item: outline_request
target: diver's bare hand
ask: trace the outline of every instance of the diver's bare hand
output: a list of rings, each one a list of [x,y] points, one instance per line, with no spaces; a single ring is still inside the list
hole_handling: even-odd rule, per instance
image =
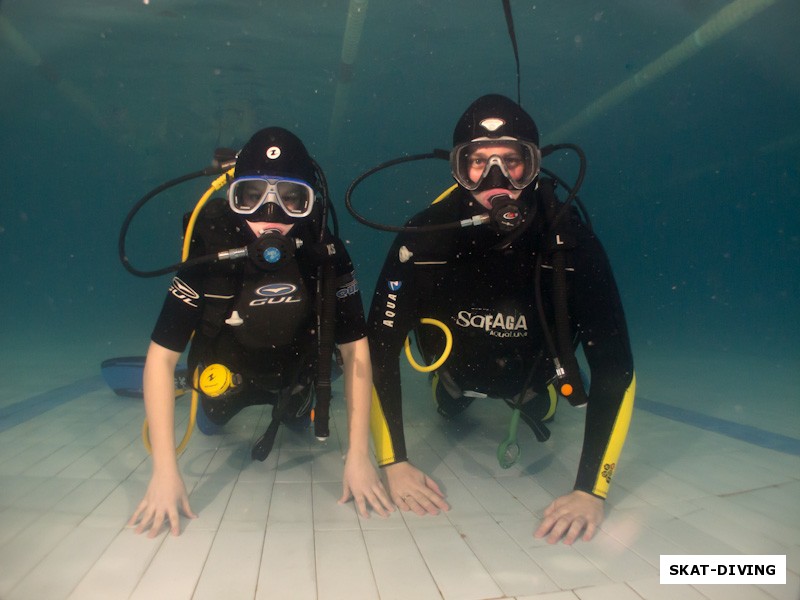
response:
[[[390,494],[395,503],[401,510],[412,511],[421,516],[428,514],[436,515],[441,510],[449,510],[449,506],[438,485],[430,478],[421,471],[408,462],[399,462],[384,468],[387,478]]]
[[[544,519],[534,534],[537,539],[547,536],[547,543],[554,544],[563,538],[564,544],[569,545],[573,544],[583,531],[583,541],[591,541],[604,517],[604,500],[582,491],[576,490],[568,494],[555,499],[544,511]]]
[[[367,455],[359,454],[349,451],[345,463],[343,482],[343,493],[338,503],[343,504],[353,497],[359,513],[362,517],[369,518],[368,505],[382,517],[388,516],[395,508],[375,468]]]
[[[130,528],[136,526],[135,533],[140,534],[149,529],[148,537],[153,538],[159,533],[163,524],[167,522],[172,535],[180,535],[180,519],[179,512],[189,518],[197,517],[190,507],[184,483],[178,472],[160,473],[154,472],[145,495],[127,524]]]

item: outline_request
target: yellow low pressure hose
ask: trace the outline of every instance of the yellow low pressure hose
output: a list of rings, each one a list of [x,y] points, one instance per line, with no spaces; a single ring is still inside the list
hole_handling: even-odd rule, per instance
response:
[[[416,370],[420,372],[426,373],[434,371],[443,365],[449,356],[452,350],[452,334],[447,326],[442,322],[438,320],[430,318],[421,318],[420,323],[434,325],[440,328],[444,333],[446,340],[445,348],[441,357],[431,365],[427,366],[420,365],[414,358],[411,351],[409,338],[407,337],[405,341],[405,350],[406,356],[411,366]],[[451,194],[458,186],[458,184],[454,184],[443,191],[431,204],[435,204],[441,201]]]
[[[182,261],[187,260],[194,228],[197,219],[201,210],[211,196],[227,184],[229,178],[233,176],[234,168],[231,168],[216,179],[198,201],[189,220],[184,237],[182,253]],[[182,440],[176,449],[176,454],[180,455],[185,449],[192,435],[195,424],[199,399],[198,388],[198,374],[196,370],[193,376],[193,382],[189,420]],[[146,417],[142,426],[142,438],[144,446],[149,454],[153,452],[149,439],[149,427]]]
[[[176,454],[179,455],[184,451],[191,437],[196,421],[197,408],[199,399],[199,395],[197,391],[198,381],[198,375],[196,370],[193,379],[193,385],[189,418],[185,432],[183,437],[176,449]],[[147,419],[145,417],[142,427],[142,438],[144,446],[148,453],[152,453],[152,448],[149,439],[149,428]]]
[[[210,197],[217,191],[226,185],[235,172],[233,167],[214,180],[208,189],[198,201],[192,213],[188,223],[184,237],[181,261],[187,260],[192,237],[195,224],[200,212]]]
[[[449,356],[452,350],[453,341],[452,334],[447,326],[442,322],[438,320],[430,318],[423,318],[419,321],[423,324],[435,325],[441,329],[445,335],[446,341],[444,350],[441,356],[429,366],[420,365],[414,358],[411,351],[409,338],[407,337],[405,341],[405,350],[406,356],[409,362],[414,369],[420,372],[426,373],[434,371],[442,366]]]
[[[453,192],[458,186],[458,184],[454,184],[443,191],[431,204],[435,204],[443,200]]]

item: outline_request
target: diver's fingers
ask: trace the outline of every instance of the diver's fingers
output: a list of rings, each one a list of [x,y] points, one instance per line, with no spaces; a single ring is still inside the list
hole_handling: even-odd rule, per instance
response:
[[[350,499],[354,497],[348,484],[347,481],[343,481],[343,487],[342,496],[339,498],[338,503],[343,504],[347,503]]]
[[[428,514],[435,515],[439,514],[440,510],[446,510],[450,508],[439,495],[421,492],[404,495],[402,500],[410,510],[421,516]]]
[[[382,517],[387,517],[390,513],[394,511],[394,505],[390,500],[385,490],[380,483],[372,492],[372,493],[366,496],[366,500],[374,511]]]
[[[185,495],[181,501],[181,512],[187,517],[192,519],[197,518],[197,514],[193,512],[191,508],[187,497]]]
[[[442,499],[444,498],[444,494],[438,485],[434,480],[427,476],[425,476],[425,486],[430,490],[431,490]],[[443,504],[448,507],[444,510],[450,509],[446,502]]]
[[[135,533],[140,534],[149,528],[153,522],[156,516],[154,509],[148,507],[141,512],[138,519],[138,525],[136,526]]]
[[[374,492],[374,499],[370,502],[377,510],[381,516],[388,516],[389,513],[394,512],[395,507],[385,487],[379,482]]]
[[[151,527],[147,537],[152,538],[156,537],[160,531],[165,519],[165,515],[163,512],[155,513]]]
[[[145,509],[146,505],[144,499],[137,507],[135,511],[127,523],[127,527],[133,527],[139,520],[141,516]]]
[[[367,506],[367,497],[364,495],[353,496],[357,509],[358,513],[364,518],[369,518],[369,512]]]
[[[180,516],[177,507],[169,509],[167,516],[169,525],[170,533],[175,536],[180,535]]]

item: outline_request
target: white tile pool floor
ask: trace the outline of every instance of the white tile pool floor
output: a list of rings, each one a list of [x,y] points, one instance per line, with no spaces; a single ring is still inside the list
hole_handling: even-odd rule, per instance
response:
[[[800,596],[800,457],[795,450],[799,435],[797,364],[784,365],[784,386],[774,385],[750,407],[747,370],[754,365],[725,363],[726,372],[704,378],[702,386],[667,386],[680,364],[652,357],[638,361],[641,404],[690,408],[692,392],[699,397],[729,394],[730,406],[715,402],[705,414],[758,428],[768,439],[774,435],[789,443],[789,450],[772,450],[756,436],[743,441],[725,429],[710,432],[688,418],[666,417],[638,406],[609,499],[602,528],[593,542],[552,546],[531,536],[546,505],[572,487],[582,438],[583,411],[561,405],[548,442],[539,445],[527,429],[520,428],[521,460],[507,471],[497,466],[496,447],[507,431],[509,411],[495,401],[476,402],[461,419],[448,423],[435,416],[424,377],[405,373],[407,438],[413,461],[441,483],[452,509],[435,517],[396,512],[389,518],[359,518],[351,504],[338,506],[346,422],[341,402],[334,403],[331,439],[322,445],[311,436],[282,429],[272,455],[263,463],[250,461],[250,443],[264,430],[269,415],[260,407],[247,408],[218,436],[208,437],[196,432],[180,461],[197,520],[185,521],[182,536],[147,539],[124,527],[149,480],[150,464],[140,438],[143,410],[141,401],[116,397],[90,372],[61,388],[43,380],[0,400],[0,596],[3,600],[110,599],[410,599],[683,600],[797,600]],[[787,585],[728,585],[668,586],[659,584],[659,556],[663,554],[786,554]],[[188,400],[178,399],[178,413],[184,425],[188,414]]]

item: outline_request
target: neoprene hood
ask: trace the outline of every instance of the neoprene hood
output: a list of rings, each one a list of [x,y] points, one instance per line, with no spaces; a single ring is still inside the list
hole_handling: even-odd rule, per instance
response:
[[[317,187],[314,164],[308,152],[300,139],[289,131],[279,127],[269,127],[256,132],[239,152],[236,161],[234,177],[258,175],[271,175],[303,180],[313,187]]]
[[[495,138],[508,137],[524,140],[539,145],[539,132],[534,120],[514,101],[502,95],[496,94],[489,94],[481,97],[474,101],[466,110],[460,118],[455,127],[453,135],[453,147],[481,138]]]

